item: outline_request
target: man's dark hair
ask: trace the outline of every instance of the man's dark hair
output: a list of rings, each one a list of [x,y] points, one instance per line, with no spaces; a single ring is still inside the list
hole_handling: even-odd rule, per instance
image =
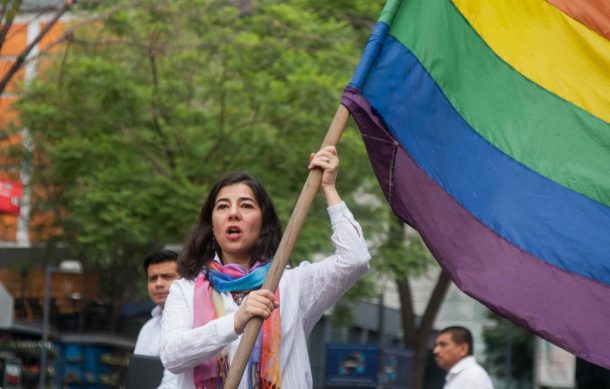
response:
[[[438,334],[449,333],[453,342],[459,345],[466,344],[468,345],[468,355],[473,355],[474,351],[473,337],[471,332],[467,328],[460,326],[452,326],[442,329]]]
[[[161,250],[153,253],[146,257],[144,261],[143,265],[145,276],[149,276],[147,272],[150,265],[155,264],[172,261],[176,262],[178,258],[178,253],[172,250]]]

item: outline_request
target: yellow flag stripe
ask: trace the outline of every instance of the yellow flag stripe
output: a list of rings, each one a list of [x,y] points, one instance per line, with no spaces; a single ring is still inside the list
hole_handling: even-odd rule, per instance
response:
[[[552,5],[543,0],[520,0],[516,1],[488,0],[452,0],[455,5],[470,24],[497,55],[519,72],[535,83],[603,120],[610,123],[610,41],[568,16]]]

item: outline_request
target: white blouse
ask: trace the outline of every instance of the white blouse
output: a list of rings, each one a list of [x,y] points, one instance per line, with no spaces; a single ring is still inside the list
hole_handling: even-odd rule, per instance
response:
[[[306,262],[295,268],[286,269],[279,283],[280,293],[281,336],[280,354],[283,387],[293,389],[312,389],[312,378],[306,342],[306,338],[325,310],[331,307],[369,268],[370,256],[360,227],[344,202],[327,207],[333,230],[332,240],[336,248],[334,255],[313,264]],[[192,328],[194,281],[181,279],[172,284],[165,306],[162,322],[161,359],[165,367],[178,376],[178,388],[195,388],[193,377],[193,368],[205,360],[218,354],[223,347],[229,345],[229,357],[232,361],[240,340],[234,329],[234,313],[238,308],[229,292],[222,293],[226,315],[197,328]],[[242,378],[239,388],[246,388],[246,380]]]

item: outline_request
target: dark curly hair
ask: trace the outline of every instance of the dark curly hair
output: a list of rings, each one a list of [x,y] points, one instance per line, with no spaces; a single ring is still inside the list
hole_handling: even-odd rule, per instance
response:
[[[262,225],[260,235],[255,245],[250,263],[251,265],[258,261],[268,261],[273,258],[282,236],[282,230],[280,222],[270,197],[260,182],[250,175],[244,172],[234,172],[221,177],[214,185],[210,191],[201,209],[198,221],[183,247],[178,263],[178,269],[181,275],[187,279],[194,279],[213,257],[216,249],[213,235],[212,215],[217,195],[223,187],[241,183],[246,184],[252,191],[262,211]]]

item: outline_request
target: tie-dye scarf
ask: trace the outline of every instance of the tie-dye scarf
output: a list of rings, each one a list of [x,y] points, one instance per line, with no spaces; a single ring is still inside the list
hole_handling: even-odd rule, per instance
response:
[[[271,264],[258,262],[246,272],[241,266],[229,264],[224,266],[216,261],[210,261],[209,268],[201,272],[195,280],[193,328],[200,327],[213,320],[224,315],[223,297],[219,294],[223,292],[246,291],[260,288]],[[247,366],[248,388],[275,389],[281,388],[280,354],[280,311],[278,307],[263,324],[262,330],[258,337]],[[219,389],[223,387],[228,371],[228,347],[225,347],[215,358],[206,360],[194,368],[194,380],[197,389]],[[279,304],[279,287],[274,295]]]

